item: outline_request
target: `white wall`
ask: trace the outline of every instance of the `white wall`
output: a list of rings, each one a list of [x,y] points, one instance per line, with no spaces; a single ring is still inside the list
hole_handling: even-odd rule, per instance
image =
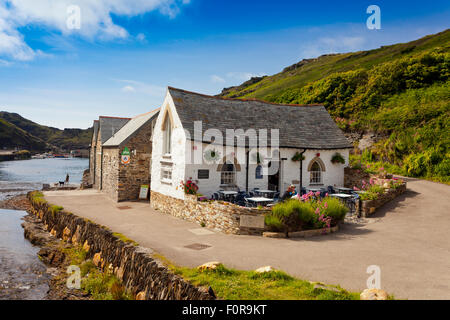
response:
[[[151,175],[151,190],[158,192],[162,194],[180,199],[184,199],[184,191],[179,186],[181,181],[185,179],[185,133],[180,120],[176,112],[173,101],[170,95],[167,93],[156,122],[153,134],[153,141]],[[170,158],[163,157],[163,139],[162,122],[168,109],[169,109],[172,115],[172,134],[171,138],[172,142],[172,149]],[[170,163],[172,166],[172,179],[171,183],[161,182],[161,166],[165,163]]]
[[[349,149],[335,149],[333,150],[308,150],[304,153],[305,159],[303,162],[303,187],[317,187],[338,186],[344,186],[344,168],[348,166],[349,156]],[[301,150],[282,148],[280,151],[280,158],[286,158],[288,159],[282,162],[281,174],[282,184],[280,186],[281,190],[286,190],[287,187],[295,181],[299,182],[300,176],[300,163],[291,160],[296,152],[300,152]],[[312,159],[314,159],[319,152],[320,158],[325,166],[325,172],[322,172],[323,185],[310,185],[310,172],[308,172],[308,167]],[[331,163],[331,159],[335,153],[339,152],[345,159],[345,164],[335,164]],[[298,191],[298,182],[296,185]]]

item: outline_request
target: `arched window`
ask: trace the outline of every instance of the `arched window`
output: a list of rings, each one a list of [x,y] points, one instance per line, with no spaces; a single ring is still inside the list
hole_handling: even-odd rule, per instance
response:
[[[166,113],[166,114],[163,125],[163,154],[171,154],[171,138],[172,132],[171,134],[172,129],[170,121],[170,118],[168,113]]]
[[[259,164],[256,168],[255,173],[255,179],[263,179],[262,168],[261,164],[260,166]]]
[[[321,184],[322,182],[322,168],[318,161],[316,161],[311,165],[310,170],[310,184]]]
[[[230,163],[231,162],[227,162],[223,164],[221,172],[221,185],[236,185],[236,181],[235,179],[236,177],[235,168],[234,164]]]

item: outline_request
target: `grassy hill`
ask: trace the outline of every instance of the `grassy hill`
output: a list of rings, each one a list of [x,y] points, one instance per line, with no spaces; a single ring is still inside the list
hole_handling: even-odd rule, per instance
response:
[[[61,130],[56,128],[40,125],[23,117],[16,113],[0,112],[0,146],[10,148],[18,147],[34,151],[45,151],[53,149],[71,150],[74,149],[87,149],[90,143],[90,138],[92,134],[92,128],[86,129],[67,129]]]
[[[353,157],[353,161],[378,167],[384,166],[396,173],[448,182],[450,181],[450,85],[449,81],[450,67],[450,29],[446,31],[407,43],[385,46],[374,50],[340,54],[325,55],[315,59],[304,60],[287,68],[275,75],[254,79],[237,87],[225,88],[219,96],[238,98],[257,98],[273,102],[302,104],[315,103],[323,103],[340,127],[351,135],[360,137],[365,132],[375,133],[379,141],[362,154]]]

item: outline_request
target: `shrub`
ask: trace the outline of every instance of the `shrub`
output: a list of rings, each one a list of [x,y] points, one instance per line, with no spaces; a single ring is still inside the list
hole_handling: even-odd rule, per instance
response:
[[[292,231],[296,231],[310,224],[314,218],[314,211],[310,203],[302,202],[295,199],[291,199],[287,201],[280,203],[276,205],[272,208],[272,212],[265,217],[265,222],[268,227],[272,230],[277,231],[281,231],[286,233]]]
[[[332,197],[327,197],[322,200],[322,201],[324,209],[322,213],[326,215],[327,216],[332,218],[333,225],[343,220],[348,211],[348,209],[339,199]]]

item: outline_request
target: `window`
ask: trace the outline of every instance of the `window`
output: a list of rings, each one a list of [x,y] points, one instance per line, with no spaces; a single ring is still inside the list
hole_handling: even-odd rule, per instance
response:
[[[167,166],[163,166],[162,168],[161,166],[161,181],[164,182],[171,183],[172,181],[172,167]]]
[[[262,171],[262,167],[263,166],[259,165],[256,167],[255,174],[255,179],[263,179]]]
[[[168,113],[166,113],[166,114],[163,126],[163,154],[171,154],[171,127],[170,118]]]
[[[209,179],[209,170],[205,169],[199,169],[198,172],[198,177],[199,181],[201,179]]]
[[[235,185],[236,183],[235,179],[236,175],[235,172],[235,168],[233,164],[226,162],[228,163],[223,164],[221,174],[221,185]]]
[[[322,182],[322,169],[319,163],[317,161],[313,163],[310,170],[310,183],[313,184],[321,184]]]

